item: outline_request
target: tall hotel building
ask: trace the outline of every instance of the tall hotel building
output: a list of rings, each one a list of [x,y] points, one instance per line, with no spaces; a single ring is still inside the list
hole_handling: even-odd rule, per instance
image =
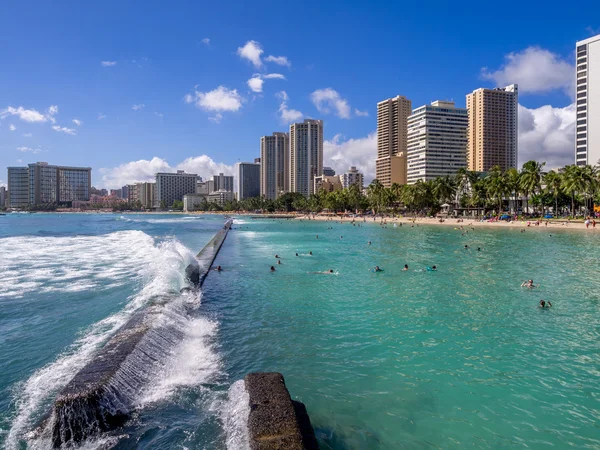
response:
[[[289,178],[290,184],[290,191],[299,193],[307,197],[314,192],[314,178],[321,175],[323,170],[323,120],[306,119],[301,123],[290,124],[290,174]]]
[[[174,201],[183,201],[183,197],[188,194],[194,194],[196,191],[197,174],[190,174],[186,173],[182,170],[178,170],[177,173],[156,173],[156,189],[155,206],[160,207],[163,205],[166,207],[171,207]]]
[[[517,167],[518,139],[518,87],[515,83],[503,88],[488,89],[482,88],[476,90],[466,96],[466,102],[468,113],[468,140],[467,161],[468,169],[472,171],[485,172],[498,165],[503,170]]]
[[[8,206],[12,208],[17,208],[27,206],[29,203],[29,182],[28,167],[8,167]]]
[[[235,191],[237,195],[237,200],[242,200],[248,198],[258,197],[260,194],[260,163],[240,162],[236,164],[236,187]]]
[[[598,164],[600,159],[600,35],[590,38],[576,43],[576,75],[577,79],[576,90],[577,121],[576,134],[576,165],[581,166]]]
[[[267,199],[275,200],[282,194],[289,191],[289,137],[288,133],[282,132],[276,132],[271,136],[265,136],[261,137],[260,160],[260,195]]]
[[[415,184],[418,180],[427,181],[443,176],[456,174],[459,169],[466,167],[467,136],[468,116],[466,108],[456,108],[454,102],[436,101],[429,105],[425,105],[414,110],[412,115],[408,119],[407,168],[407,184]]]
[[[378,103],[377,108],[377,145],[376,178],[386,187],[390,187],[393,183],[404,184],[408,183],[406,174],[407,166],[407,119],[411,112],[411,101],[402,96],[398,96]]]

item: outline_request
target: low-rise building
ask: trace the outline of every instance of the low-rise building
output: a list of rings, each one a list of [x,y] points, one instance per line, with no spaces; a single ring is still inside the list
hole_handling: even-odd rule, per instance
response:
[[[208,195],[208,202],[216,203],[220,206],[224,206],[228,202],[232,202],[234,199],[234,194],[232,191],[228,191],[221,189],[213,192]]]
[[[346,189],[353,185],[357,185],[361,191],[363,187],[364,175],[357,170],[355,166],[351,166],[347,172],[339,176],[340,181],[342,188]]]
[[[340,176],[332,176],[322,175],[314,178],[314,192],[318,193],[322,191],[327,192],[331,192],[343,189],[340,180]]]
[[[200,210],[201,205],[208,201],[208,194],[186,194],[183,199],[183,212],[191,212]]]

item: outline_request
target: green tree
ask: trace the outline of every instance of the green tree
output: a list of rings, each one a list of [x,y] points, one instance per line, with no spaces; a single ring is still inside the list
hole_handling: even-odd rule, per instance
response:
[[[544,174],[543,169],[545,162],[541,163],[532,160],[525,163],[522,169],[520,179],[520,186],[526,197],[526,207],[527,213],[529,206],[529,195],[537,193],[541,188],[541,183]]]

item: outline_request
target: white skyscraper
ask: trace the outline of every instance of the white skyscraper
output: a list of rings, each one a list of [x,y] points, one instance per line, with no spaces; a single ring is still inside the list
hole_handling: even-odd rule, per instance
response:
[[[260,195],[267,199],[275,200],[282,194],[289,191],[289,137],[288,133],[282,132],[276,132],[271,136],[261,136],[260,179]]]
[[[323,120],[306,119],[303,123],[290,124],[290,191],[300,193],[307,197],[314,192],[314,177],[322,175],[323,168]]]
[[[443,176],[456,174],[458,169],[466,167],[468,113],[466,108],[455,108],[454,102],[436,101],[431,104],[414,109],[412,114],[408,119],[408,132],[407,179],[409,185],[415,183],[419,180],[428,181]]]
[[[600,35],[598,35],[576,43],[576,77],[577,81],[576,94],[577,117],[576,140],[576,164],[581,166],[598,164],[600,157]]]

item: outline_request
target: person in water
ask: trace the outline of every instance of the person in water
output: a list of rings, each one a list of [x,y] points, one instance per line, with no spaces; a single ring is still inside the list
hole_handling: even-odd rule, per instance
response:
[[[313,255],[312,251],[309,251],[309,255],[313,256],[311,255]]]
[[[405,264],[403,269],[401,270],[406,271],[410,270],[409,269],[409,266],[406,264]]]
[[[464,248],[467,249],[470,247],[468,245],[464,245]]]
[[[527,280],[522,283],[521,287],[533,288],[537,287],[534,283],[532,279],[528,280]]]
[[[300,255],[297,253],[295,253],[295,256],[297,257]]]
[[[437,271],[437,267],[438,266],[434,265],[430,267],[428,265],[427,270],[428,271]]]
[[[374,268],[374,272],[381,272],[382,270],[379,266],[375,266]]]
[[[222,270],[222,268],[219,264],[216,269],[216,271],[221,272]]]
[[[547,308],[552,307],[552,306],[551,302],[547,302],[543,300],[540,300],[539,304],[540,308]]]
[[[280,260],[279,259],[277,263],[278,265],[282,264]]]
[[[481,251],[481,248],[479,247],[478,246],[477,251]]]
[[[279,259],[278,253],[277,255],[276,253],[275,258]]]
[[[271,266],[270,270],[271,272],[275,272],[275,267],[273,266]]]

